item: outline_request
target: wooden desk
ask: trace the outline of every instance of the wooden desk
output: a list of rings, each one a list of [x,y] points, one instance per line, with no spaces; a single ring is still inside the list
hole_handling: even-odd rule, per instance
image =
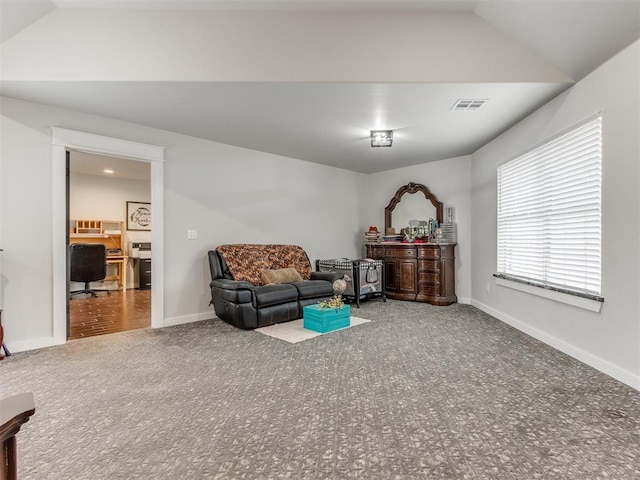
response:
[[[123,255],[113,256],[107,256],[107,265],[117,265],[118,271],[118,275],[106,276],[105,281],[118,281],[119,287],[126,291],[127,285],[126,280],[127,262],[128,258],[124,240],[124,222],[119,221],[99,220],[71,220],[69,240],[69,244],[79,243],[102,244],[108,249],[119,249]]]
[[[114,276],[107,276],[104,281],[118,280],[118,283],[122,290],[127,290],[126,276],[127,268],[127,264],[128,256],[107,256],[107,265],[117,265],[118,271],[118,275]]]

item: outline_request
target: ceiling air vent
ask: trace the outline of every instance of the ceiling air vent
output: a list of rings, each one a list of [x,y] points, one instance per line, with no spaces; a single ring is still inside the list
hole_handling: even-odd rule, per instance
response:
[[[475,111],[479,109],[484,105],[487,100],[483,99],[458,99],[452,107],[451,110],[456,111]]]

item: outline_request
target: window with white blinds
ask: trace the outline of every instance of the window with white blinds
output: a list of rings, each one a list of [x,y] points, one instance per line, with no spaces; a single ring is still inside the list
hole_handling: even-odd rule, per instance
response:
[[[553,290],[586,297],[601,301],[601,195],[602,127],[601,115],[598,114],[499,167],[498,171],[497,234],[497,261],[498,277],[519,281]]]

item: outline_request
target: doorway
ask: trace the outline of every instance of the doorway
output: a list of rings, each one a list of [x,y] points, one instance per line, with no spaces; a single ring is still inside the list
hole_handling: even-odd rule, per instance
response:
[[[51,173],[52,195],[52,233],[53,253],[52,270],[53,274],[52,309],[53,317],[52,332],[53,344],[64,344],[67,340],[67,318],[68,296],[67,259],[69,230],[66,215],[66,161],[67,151],[76,151],[121,157],[149,163],[151,167],[151,201],[153,208],[154,223],[152,233],[153,251],[152,255],[154,267],[152,273],[153,289],[151,295],[151,328],[159,328],[164,326],[164,240],[163,236],[164,158],[164,147],[56,127],[51,127],[52,137],[52,168]]]
[[[151,280],[147,278],[150,271],[151,236],[152,232],[150,219],[143,226],[131,223],[127,217],[130,204],[138,205],[150,212],[151,187],[149,163],[102,155],[73,151],[67,153],[68,160],[67,177],[67,214],[69,229],[68,242],[71,251],[69,262],[71,274],[77,276],[69,279],[69,301],[67,311],[67,339],[76,339],[151,326]],[[88,265],[94,276],[79,278],[87,274],[87,265],[79,264],[77,253],[88,246],[92,246],[105,253],[105,264]],[[145,245],[145,259],[141,259],[139,245]]]

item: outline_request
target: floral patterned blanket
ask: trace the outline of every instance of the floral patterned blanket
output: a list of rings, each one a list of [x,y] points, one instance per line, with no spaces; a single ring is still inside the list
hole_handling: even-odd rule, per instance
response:
[[[258,244],[230,244],[217,247],[217,251],[225,261],[230,272],[235,280],[247,281],[256,286],[264,285],[261,274],[261,270],[275,270],[285,268],[295,268],[304,280],[310,279],[312,270],[308,256],[302,247],[296,245]]]

